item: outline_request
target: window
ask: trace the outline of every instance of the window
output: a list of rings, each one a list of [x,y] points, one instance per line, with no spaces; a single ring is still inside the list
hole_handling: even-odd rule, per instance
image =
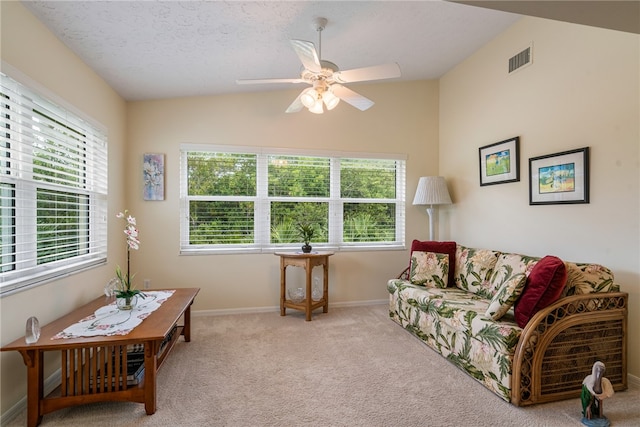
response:
[[[299,249],[302,243],[297,231],[297,223],[306,221],[314,224],[315,232],[312,244],[315,249],[347,249],[404,248],[405,157],[397,155],[334,153],[241,147],[186,145],[181,146],[181,253],[252,252],[267,252],[280,249]]]
[[[0,293],[4,295],[54,278],[63,276],[106,261],[107,155],[107,143],[105,134],[72,113],[45,99],[4,74],[0,74],[1,81],[0,106],[0,228]]]

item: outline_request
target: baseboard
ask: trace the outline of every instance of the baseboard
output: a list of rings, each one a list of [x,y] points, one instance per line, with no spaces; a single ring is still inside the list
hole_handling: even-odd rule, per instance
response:
[[[26,395],[21,399],[7,411],[0,416],[0,426],[5,427],[23,411],[27,408],[27,397]],[[43,385],[44,387],[43,394],[46,396],[55,390],[61,383],[61,369],[58,369],[50,376],[45,380]]]
[[[280,308],[279,306],[269,306],[265,307],[251,307],[227,309],[199,310],[192,310],[191,314],[195,317],[206,316],[226,315],[231,314],[245,314],[254,313],[275,312],[279,312]],[[331,302],[330,307],[349,307],[356,306],[377,305],[388,304],[388,299],[384,299],[382,300],[349,301],[345,302]]]
[[[636,388],[640,389],[640,377],[637,377],[630,374],[628,374],[628,384],[629,388],[633,388],[636,389]],[[606,375],[606,369],[605,371],[605,377]]]

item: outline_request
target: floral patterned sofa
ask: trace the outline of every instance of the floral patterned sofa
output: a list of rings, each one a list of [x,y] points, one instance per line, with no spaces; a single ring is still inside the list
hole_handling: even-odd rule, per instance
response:
[[[620,291],[610,270],[598,264],[566,262],[551,256],[541,258],[486,249],[469,248],[452,242],[416,242],[412,246],[410,265],[398,278],[389,280],[387,287],[390,294],[390,318],[503,399],[519,406],[579,397],[582,381],[596,360],[605,362],[607,377],[617,391],[627,389],[626,335],[628,294]]]

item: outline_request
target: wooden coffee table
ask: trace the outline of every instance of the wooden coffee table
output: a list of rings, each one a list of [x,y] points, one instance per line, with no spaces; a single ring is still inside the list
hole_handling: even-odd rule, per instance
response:
[[[102,401],[128,401],[144,403],[148,416],[156,412],[156,373],[181,334],[186,342],[190,342],[190,308],[200,288],[179,288],[139,325],[126,335],[54,339],[50,339],[69,326],[92,314],[99,308],[109,303],[106,297],[101,297],[43,327],[38,342],[27,345],[23,337],[0,349],[4,351],[20,351],[27,368],[28,391],[27,396],[27,426],[34,427],[41,422],[43,415],[66,407]],[[43,397],[44,371],[44,352],[61,351],[61,378],[60,395]],[[144,376],[138,384],[128,386],[126,357],[127,347],[136,344],[144,347]],[[108,380],[99,381],[101,368]],[[124,354],[123,359],[110,357],[115,354]],[[182,317],[182,325],[177,324]]]

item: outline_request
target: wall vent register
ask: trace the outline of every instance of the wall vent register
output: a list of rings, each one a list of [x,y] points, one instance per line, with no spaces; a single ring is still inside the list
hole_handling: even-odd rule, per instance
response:
[[[518,53],[509,59],[509,65],[508,63],[509,70],[509,74],[515,71],[531,64],[532,62],[532,46],[530,46]]]

